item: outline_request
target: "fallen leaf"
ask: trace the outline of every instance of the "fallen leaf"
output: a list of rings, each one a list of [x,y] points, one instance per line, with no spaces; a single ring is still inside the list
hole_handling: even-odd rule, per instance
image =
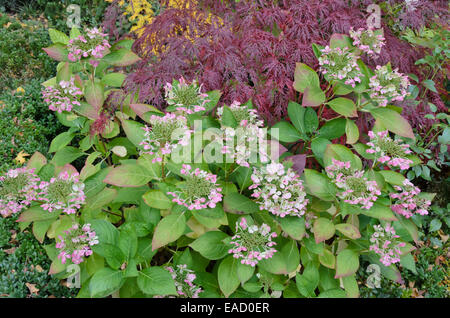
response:
[[[35,294],[37,295],[39,291],[39,290],[40,289],[36,288],[36,284],[26,283],[25,284],[29,290],[31,294]]]
[[[442,243],[446,243],[450,236],[450,235],[445,235],[443,231],[441,230],[439,230],[438,234],[440,235],[441,239],[444,242]]]
[[[414,298],[424,298],[424,296],[421,296],[426,292],[424,291],[420,291],[416,288],[413,288],[413,291],[411,296]]]
[[[436,257],[435,261],[435,265],[438,266],[439,266],[441,262],[445,262],[445,260],[443,256],[441,255],[437,257]]]
[[[26,161],[25,157],[30,156],[30,155],[26,153],[23,150],[19,152],[19,153],[14,160],[16,163],[20,164],[24,164]]]
[[[13,248],[3,250],[5,253],[10,254],[10,255],[14,253],[16,249],[16,247],[11,247]]]
[[[35,268],[36,271],[40,272],[44,272],[44,269],[39,265],[38,264]]]

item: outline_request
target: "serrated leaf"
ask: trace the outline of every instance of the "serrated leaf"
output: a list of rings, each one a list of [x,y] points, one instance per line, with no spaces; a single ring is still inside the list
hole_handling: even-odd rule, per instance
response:
[[[313,225],[314,235],[316,243],[320,243],[321,242],[329,239],[334,236],[335,230],[335,228],[331,220],[324,218],[316,218]]]
[[[337,255],[336,268],[336,273],[335,278],[337,278],[349,276],[353,275],[358,270],[359,266],[359,257],[357,253],[349,249],[344,249]]]
[[[124,280],[122,272],[118,270],[115,270],[105,267],[94,274],[89,283],[89,289],[91,297],[105,297],[111,294],[120,288],[124,282]]]
[[[145,185],[154,178],[153,176],[147,173],[147,170],[143,167],[139,165],[135,164],[124,164],[119,166],[112,169],[103,181],[103,182],[117,186],[122,187],[139,187]]]
[[[140,290],[146,294],[153,295],[159,295],[163,296],[168,295],[176,295],[175,283],[168,271],[160,267],[153,266],[140,271],[137,279],[137,283]]]
[[[211,260],[216,260],[225,257],[228,253],[229,246],[223,243],[223,240],[229,236],[221,231],[209,231],[204,234],[197,239],[189,245],[191,248],[198,252],[204,257]]]
[[[400,114],[395,111],[388,108],[375,108],[370,111],[374,118],[379,121],[390,131],[400,136],[415,139],[415,137],[411,127],[407,120],[400,115]]]
[[[53,43],[60,43],[66,45],[69,43],[69,37],[65,34],[55,29],[49,28],[48,30],[50,38]]]
[[[120,66],[120,67],[132,65],[133,64],[142,59],[130,50],[125,48],[121,48],[108,54],[102,58],[102,62],[103,61],[114,66]]]
[[[292,125],[287,122],[283,121],[277,123],[269,130],[269,134],[280,141],[289,143],[291,142],[295,142],[301,139],[302,136],[300,134]]]
[[[335,225],[335,228],[340,232],[346,236],[352,239],[357,239],[361,237],[361,235],[359,231],[354,225],[346,223],[341,223],[343,224],[339,224]]]
[[[230,255],[223,260],[219,265],[217,275],[219,286],[225,297],[229,297],[238,287],[240,283],[239,279],[237,275],[237,268],[239,260]]]
[[[172,242],[176,240],[184,233],[186,226],[186,219],[183,213],[172,213],[161,220],[156,227],[155,230],[152,242],[152,250],[155,250]]]
[[[357,115],[356,106],[354,102],[348,98],[338,97],[326,103],[335,111],[335,112],[342,115],[346,117],[356,117]]]

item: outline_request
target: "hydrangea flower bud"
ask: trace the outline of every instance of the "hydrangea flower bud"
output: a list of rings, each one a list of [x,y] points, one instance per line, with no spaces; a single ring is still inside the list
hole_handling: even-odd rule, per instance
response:
[[[166,83],[165,88],[165,92],[166,102],[170,105],[175,106],[177,110],[183,113],[190,114],[206,110],[205,109],[205,104],[210,101],[207,99],[208,95],[201,92],[202,88],[202,85],[198,86],[196,79],[190,84],[187,83],[183,77],[181,77],[178,82],[173,83],[175,84]]]

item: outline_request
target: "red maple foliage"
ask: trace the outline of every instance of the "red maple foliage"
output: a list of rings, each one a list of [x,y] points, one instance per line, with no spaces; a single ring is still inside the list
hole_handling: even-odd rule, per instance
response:
[[[348,33],[350,28],[365,27],[369,13],[365,10],[374,0],[255,0],[227,1],[205,0],[196,1],[186,0],[186,7],[179,9],[167,8],[146,27],[142,36],[136,39],[134,49],[143,59],[127,78],[126,89],[130,92],[137,92],[140,102],[150,103],[161,109],[166,107],[163,92],[164,84],[182,76],[189,80],[197,78],[207,91],[218,89],[223,93],[220,102],[229,104],[235,100],[243,102],[250,99],[270,125],[286,115],[288,100],[297,100],[299,96],[292,87],[295,66],[296,62],[303,62],[317,69],[317,61],[311,47],[311,43],[326,44],[333,33]],[[416,60],[423,56],[424,52],[413,48],[409,43],[398,38],[389,28],[383,18],[381,24],[385,32],[386,44],[377,60],[364,58],[365,63],[372,67],[390,62],[403,73],[419,73],[414,64]],[[399,17],[399,24],[405,27],[419,28],[439,15],[448,15],[447,2],[417,0],[413,12],[406,12]],[[115,11],[111,9],[107,26],[114,34],[113,21]],[[403,1],[389,0],[387,4],[396,5]],[[161,0],[163,6],[169,0]]]

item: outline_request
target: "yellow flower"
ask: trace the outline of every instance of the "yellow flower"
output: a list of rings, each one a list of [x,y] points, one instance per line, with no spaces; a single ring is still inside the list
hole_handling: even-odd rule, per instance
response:
[[[128,16],[129,21],[134,23],[130,30],[130,31],[141,37],[145,27],[153,22],[155,13],[149,0],[128,0],[118,2],[123,9],[124,7],[124,15]],[[205,13],[201,11],[199,12],[193,12],[192,14],[194,18],[198,18],[206,24],[213,24],[213,17],[218,18],[218,25],[223,27],[223,20],[209,12],[205,14]],[[189,4],[184,0],[170,0],[168,7],[178,9],[189,8]],[[192,41],[199,36],[197,29],[190,31],[188,27],[185,32],[192,35],[186,37]],[[158,55],[165,50],[165,46],[160,48],[153,48],[153,54]],[[175,27],[172,31],[173,35],[177,37],[182,28],[178,27]],[[150,36],[150,43],[154,43],[156,37],[154,34]],[[110,2],[113,0],[105,0]]]
[[[25,91],[22,87],[18,87],[16,90],[17,94],[18,93],[24,94],[25,92]]]

